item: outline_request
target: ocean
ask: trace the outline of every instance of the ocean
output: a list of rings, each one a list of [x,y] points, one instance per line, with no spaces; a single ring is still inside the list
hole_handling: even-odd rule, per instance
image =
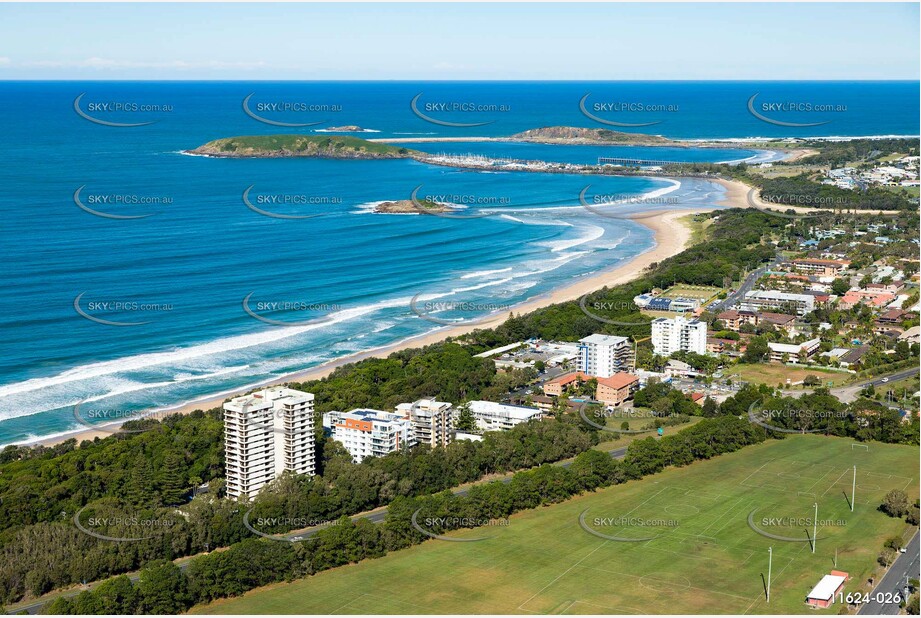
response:
[[[364,138],[401,137],[504,136],[536,127],[558,125],[601,127],[688,139],[727,139],[726,148],[559,146],[497,142],[409,142],[405,146],[427,151],[593,164],[600,156],[689,161],[770,161],[777,153],[740,149],[730,140],[750,137],[919,135],[916,82],[774,82],[532,83],[0,82],[3,164],[0,168],[5,305],[0,354],[0,445],[58,435],[141,410],[173,407],[211,394],[233,391],[350,354],[496,312],[623,262],[654,245],[651,231],[632,221],[600,216],[580,205],[579,195],[589,184],[592,195],[657,198],[654,209],[712,205],[722,198],[721,188],[705,181],[463,171],[406,160],[222,159],[183,155],[181,151],[220,137],[293,132],[311,134],[331,126],[358,125]],[[408,199],[414,191],[461,205],[460,217],[373,214],[376,202]],[[757,118],[747,107],[754,94],[754,109],[767,118],[812,126],[785,127]]]

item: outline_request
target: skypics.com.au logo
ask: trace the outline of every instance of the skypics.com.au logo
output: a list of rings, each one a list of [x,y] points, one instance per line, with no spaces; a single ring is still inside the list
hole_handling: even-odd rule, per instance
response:
[[[419,92],[410,102],[410,109],[415,116],[429,123],[441,126],[467,128],[484,126],[495,122],[495,114],[512,112],[511,106],[504,103],[467,101],[450,99],[431,101],[422,101],[423,93]],[[465,117],[488,118],[480,121],[468,122],[460,122],[446,119]]]

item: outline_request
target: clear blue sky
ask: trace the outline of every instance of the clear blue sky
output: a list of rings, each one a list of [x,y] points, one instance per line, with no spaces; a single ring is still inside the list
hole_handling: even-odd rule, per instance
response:
[[[919,79],[919,7],[918,3],[703,4],[338,4],[0,4],[0,79],[438,79],[445,80],[478,79]]]

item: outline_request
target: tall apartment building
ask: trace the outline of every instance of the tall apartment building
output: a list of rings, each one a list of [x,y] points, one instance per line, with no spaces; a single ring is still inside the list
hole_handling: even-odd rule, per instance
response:
[[[432,447],[440,446],[445,447],[452,441],[453,427],[452,404],[428,399],[421,399],[411,403],[405,403],[396,405],[396,412],[411,423],[415,444],[427,444]]]
[[[624,337],[600,334],[594,334],[580,340],[580,368],[582,372],[595,377],[609,377],[619,372],[629,370],[632,358],[632,351],[629,339]]]
[[[330,430],[332,437],[343,445],[357,464],[367,457],[382,457],[390,453],[414,446],[415,442],[411,421],[398,414],[369,409],[356,409],[349,412],[330,412],[323,415],[323,426]]]
[[[785,312],[792,312],[800,316],[812,312],[815,308],[816,300],[815,296],[808,294],[797,294],[771,290],[759,290],[746,293],[744,299],[740,304],[740,309],[749,311],[778,310]]]
[[[284,387],[273,387],[247,395],[237,397],[224,404],[224,423],[226,490],[229,497],[251,499],[265,486],[285,471],[311,475],[315,473],[314,418],[314,395]]]
[[[655,354],[663,356],[668,356],[677,351],[695,352],[699,354],[706,354],[707,324],[694,319],[691,321],[679,316],[674,318],[658,318],[652,321],[652,342]]]

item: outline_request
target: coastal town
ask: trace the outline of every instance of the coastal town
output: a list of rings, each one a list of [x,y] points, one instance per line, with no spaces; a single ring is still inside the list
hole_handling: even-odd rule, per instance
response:
[[[598,333],[573,341],[524,340],[476,355],[492,360],[500,371],[529,371],[535,376],[532,385],[506,394],[503,401],[444,402],[426,398],[400,404],[392,410],[359,409],[322,413],[324,433],[344,446],[356,463],[422,445],[441,448],[456,440],[481,440],[487,431],[507,431],[517,425],[566,413],[577,414],[584,406],[599,406],[613,419],[645,418],[644,431],[656,431],[669,415],[636,413],[633,402],[636,391],[659,383],[672,385],[698,406],[725,401],[754,379],[759,363],[775,367],[781,390],[851,381],[863,372],[916,359],[921,336],[919,328],[919,259],[886,255],[885,246],[907,239],[917,245],[918,239],[893,224],[842,224],[829,228],[798,222],[773,244],[778,254],[772,263],[747,275],[740,286],[729,288],[678,285],[666,290],[654,289],[633,298],[636,308],[650,319],[651,336],[639,339]],[[315,457],[312,436],[314,394],[274,386],[224,403],[228,496],[250,498],[284,471],[313,475]],[[884,388],[876,396],[898,410],[906,424],[917,415],[919,392],[914,378]],[[645,340],[652,348],[641,355],[638,345]]]
[[[3,347],[0,351],[0,614],[67,616],[908,616],[921,614],[921,29],[921,1],[834,2],[389,2],[35,3],[0,0],[4,284]]]
[[[875,214],[783,211],[784,206],[818,202],[786,192],[791,186],[809,195],[822,181],[756,176],[743,166],[709,165],[678,170],[725,186],[731,208],[669,211],[641,221],[673,244],[535,304],[520,306],[485,322],[434,333],[396,348],[207,402],[165,417],[139,417],[115,428],[38,446],[8,446],[0,455],[11,476],[0,487],[0,509],[11,524],[47,540],[59,524],[29,523],[43,516],[39,500],[14,510],[12,496],[42,488],[50,509],[78,530],[59,549],[74,557],[85,542],[105,557],[125,543],[136,551],[121,566],[99,559],[84,577],[103,582],[60,595],[54,589],[73,583],[72,573],[41,568],[42,578],[25,578],[20,566],[2,571],[18,609],[87,614],[110,606],[104,595],[109,584],[135,590],[127,573],[132,566],[176,582],[164,587],[194,586],[195,597],[155,606],[162,614],[230,596],[220,573],[246,573],[255,550],[280,552],[255,559],[277,566],[295,562],[296,551],[331,552],[320,570],[452,535],[544,505],[623,484],[640,486],[662,470],[773,441],[791,450],[785,456],[807,461],[803,478],[812,479],[824,453],[833,451],[835,475],[846,475],[856,450],[887,448],[900,457],[917,447],[919,396],[919,243],[910,211],[896,209]],[[867,545],[877,562],[851,561],[845,571],[797,561],[800,580],[788,587],[787,597],[817,608],[860,609],[843,597],[845,589],[879,593],[877,578],[893,573],[918,521],[918,504],[907,481],[864,459],[867,493],[860,515],[882,529]],[[84,479],[91,495],[76,500],[55,481],[59,474],[37,473],[43,463],[82,470],[66,479]],[[609,166],[606,173],[633,175],[651,173],[640,160]],[[42,555],[47,544],[18,536],[8,549]],[[905,581],[890,607],[917,602],[917,586]],[[832,188],[864,201],[887,188]],[[758,538],[776,533],[745,523],[740,510],[733,534],[746,529]],[[362,552],[352,554],[343,531],[364,537]],[[758,208],[745,193],[756,190],[775,210]],[[793,160],[755,169],[770,171],[803,165]],[[775,460],[755,460],[740,467],[760,470]],[[395,203],[402,214],[420,208],[413,202]],[[157,544],[167,541],[180,549],[164,555]],[[748,492],[752,487],[719,485],[719,490]],[[671,166],[653,166],[656,174],[673,174]],[[360,140],[349,144],[355,153],[367,152]],[[714,504],[698,502],[693,508],[713,512]],[[149,563],[148,554],[177,560]],[[911,195],[890,198],[899,207]],[[301,573],[281,566],[283,577]],[[768,481],[754,490],[771,493]],[[528,165],[514,171],[545,171]],[[103,471],[93,461],[110,461]]]

